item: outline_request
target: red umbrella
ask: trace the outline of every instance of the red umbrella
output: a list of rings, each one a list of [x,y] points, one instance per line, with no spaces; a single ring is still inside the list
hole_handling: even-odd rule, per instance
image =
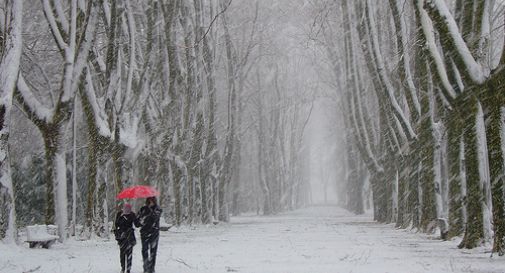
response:
[[[125,189],[122,191],[117,195],[117,199],[134,198],[145,198],[149,197],[158,196],[159,192],[151,186],[137,185],[138,186],[133,186]]]

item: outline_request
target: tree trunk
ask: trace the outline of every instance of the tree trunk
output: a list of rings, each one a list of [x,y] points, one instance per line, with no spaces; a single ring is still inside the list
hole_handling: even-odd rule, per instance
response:
[[[421,164],[420,177],[422,193],[420,227],[425,232],[431,232],[436,226],[432,225],[437,218],[437,211],[436,200],[434,167],[435,157],[435,142],[433,130],[433,106],[431,102],[433,94],[431,89],[427,94],[421,94],[421,102],[422,116],[420,120],[419,138],[420,146],[420,154]],[[432,87],[428,87],[429,90]]]
[[[448,239],[463,234],[465,222],[464,219],[464,205],[463,200],[465,200],[462,190],[462,181],[464,173],[462,173],[463,161],[461,157],[462,153],[461,149],[464,148],[461,144],[463,140],[462,137],[463,131],[462,129],[463,125],[457,111],[454,111],[449,114],[446,123],[448,126],[448,150],[449,172],[449,228]]]
[[[412,160],[414,152],[411,145],[408,150],[406,155],[400,156],[399,160],[398,187],[398,216],[396,222],[396,228],[407,228],[412,220],[412,212],[408,205],[409,201],[409,193],[410,191],[409,182],[414,178],[410,176],[414,164],[413,164]]]
[[[235,170],[233,160],[235,155],[236,129],[237,102],[236,85],[236,62],[233,50],[233,46],[226,19],[226,17],[223,13],[223,21],[224,35],[226,48],[227,68],[228,96],[228,101],[227,110],[228,120],[226,132],[226,141],[224,151],[223,162],[221,176],[219,183],[219,221],[229,221],[228,202],[228,198],[227,194],[230,183]]]
[[[494,239],[493,246],[493,252],[497,252],[501,256],[505,254],[505,214],[504,201],[505,192],[504,188],[505,162],[504,158],[505,146],[505,99],[503,95],[503,78],[496,76],[488,82],[488,88],[483,95],[483,105],[487,114],[486,123],[486,130],[489,162],[490,176],[492,195]]]
[[[94,232],[93,227],[93,221],[96,214],[95,209],[96,208],[95,204],[97,180],[97,162],[98,158],[97,151],[98,148],[92,140],[93,137],[91,133],[89,134],[88,145],[88,178],[87,201],[85,216],[86,236],[90,236]]]
[[[0,166],[0,240],[9,243],[17,241],[17,233],[15,211],[15,199],[12,182],[9,149],[9,139],[11,114],[13,95],[18,77],[22,47],[22,31],[23,1],[5,1],[4,11],[5,17],[5,29],[0,29],[0,63]]]
[[[240,143],[237,143],[236,147],[237,149],[235,159],[233,163],[234,165],[235,163],[234,169],[236,170],[234,176],[234,178],[232,182],[232,215],[237,217],[240,213],[240,185],[241,181],[240,172],[241,157],[240,148]]]
[[[68,222],[67,210],[66,171],[65,151],[63,151],[63,146],[61,138],[63,134],[62,130],[65,126],[61,123],[57,125],[49,124],[42,132],[44,139],[46,159],[46,179],[47,183],[46,218],[46,224],[58,224],[58,235],[60,236],[59,240],[63,242],[66,238],[66,230]]]
[[[182,209],[181,188],[181,172],[178,167],[176,163],[172,162],[170,168],[171,168],[172,184],[173,185],[174,203],[175,223],[178,227],[182,222]]]
[[[479,245],[484,236],[483,227],[483,219],[481,203],[482,198],[483,198],[481,190],[479,188],[480,179],[478,161],[477,132],[476,134],[477,104],[477,99],[470,95],[465,98],[464,108],[465,110],[464,127],[465,161],[467,188],[467,212],[468,216],[463,241],[459,244],[459,248],[473,248]]]

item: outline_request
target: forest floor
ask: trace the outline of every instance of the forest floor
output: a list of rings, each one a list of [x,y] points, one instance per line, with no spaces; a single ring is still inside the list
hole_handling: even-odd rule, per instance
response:
[[[461,250],[457,248],[458,240],[443,242],[434,237],[405,230],[397,230],[391,225],[378,224],[372,221],[370,215],[356,216],[334,206],[316,206],[309,208],[267,217],[251,215],[232,218],[231,224],[175,228],[161,234],[156,270],[161,273],[170,272],[178,273],[191,272],[217,273],[227,272],[290,273],[382,272],[505,272],[505,258],[496,255],[491,258],[487,247],[470,250]],[[0,272],[6,273],[13,272],[120,272],[118,248],[114,240],[105,241],[101,240],[81,241],[68,240],[65,244],[56,244],[50,249],[29,249],[27,244],[19,246],[8,246],[0,244]],[[139,239],[134,251],[132,273],[142,273],[142,266]]]

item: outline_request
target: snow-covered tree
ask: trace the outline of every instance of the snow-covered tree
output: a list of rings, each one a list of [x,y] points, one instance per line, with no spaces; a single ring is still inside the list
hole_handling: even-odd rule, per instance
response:
[[[9,147],[9,142],[11,115],[13,103],[13,94],[16,87],[16,82],[18,78],[22,48],[23,1],[7,1],[0,5],[0,99],[0,200],[0,239],[6,242],[13,242],[17,240],[17,233],[15,213],[14,190],[13,188]]]
[[[317,18],[324,39],[322,43],[334,65],[336,85],[345,90],[341,94],[347,98],[344,113],[348,116],[346,126],[348,137],[348,159],[358,157],[366,164],[372,186],[375,217],[378,221],[396,222],[399,227],[413,226],[427,232],[439,226],[443,237],[466,234],[460,246],[470,248],[494,238],[494,250],[503,254],[503,184],[502,113],[503,101],[501,96],[504,53],[503,4],[495,1],[471,1],[417,0],[410,2],[390,1],[385,5],[366,0],[352,2],[343,1],[341,9],[333,8],[329,1],[322,3],[318,14],[328,13]],[[345,40],[336,40],[337,27],[329,18],[331,14],[340,15]],[[350,175],[348,190],[361,183]],[[378,113],[371,114],[366,109],[377,109]],[[342,66],[347,77],[341,77]],[[349,170],[354,169],[354,164],[348,164]]]

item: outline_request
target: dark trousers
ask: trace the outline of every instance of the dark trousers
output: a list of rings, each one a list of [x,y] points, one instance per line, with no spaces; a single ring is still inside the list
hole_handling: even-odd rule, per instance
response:
[[[142,243],[142,250],[143,264],[144,272],[147,273],[153,273],[154,271],[156,259],[157,249],[158,247],[159,233],[155,234],[149,234],[151,235],[141,237]]]
[[[132,253],[133,247],[131,244],[125,243],[121,245],[120,246],[120,259],[122,271],[130,272],[132,264]]]

